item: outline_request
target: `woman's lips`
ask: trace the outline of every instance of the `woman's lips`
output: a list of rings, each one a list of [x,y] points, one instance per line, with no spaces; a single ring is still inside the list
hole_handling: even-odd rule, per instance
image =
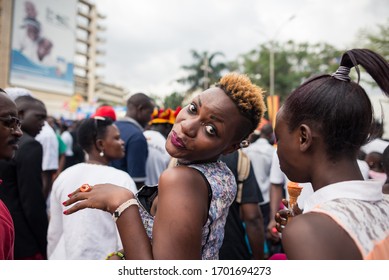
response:
[[[184,142],[178,137],[176,132],[174,131],[172,131],[171,139],[171,143],[176,147],[181,149],[185,149],[186,148]]]

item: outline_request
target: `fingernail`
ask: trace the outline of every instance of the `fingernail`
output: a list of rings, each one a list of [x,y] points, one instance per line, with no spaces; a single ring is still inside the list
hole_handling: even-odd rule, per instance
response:
[[[68,211],[66,210],[62,212],[64,213],[63,214],[67,215],[68,213]]]
[[[67,202],[65,201],[61,204],[65,206]]]
[[[66,195],[70,198],[72,195],[73,194],[70,194]]]

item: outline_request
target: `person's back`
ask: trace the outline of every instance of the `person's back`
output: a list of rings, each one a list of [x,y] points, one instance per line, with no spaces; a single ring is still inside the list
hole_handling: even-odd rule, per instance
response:
[[[229,168],[233,173],[238,184],[237,196],[230,207],[225,226],[224,240],[219,252],[219,259],[224,260],[238,260],[263,259],[264,250],[263,246],[264,242],[264,234],[262,216],[258,203],[262,201],[263,199],[256,181],[253,169],[249,159],[245,161],[240,158],[244,157],[243,152],[236,151],[227,155],[221,155],[220,160],[226,163]],[[242,183],[239,179],[240,175],[246,177]],[[238,165],[239,161],[246,166]]]
[[[249,145],[244,151],[249,157],[251,161],[257,182],[263,197],[263,200],[260,204],[261,211],[263,216],[264,230],[266,228],[272,218],[271,214],[270,201],[270,171],[271,169],[273,156],[275,149],[271,143],[274,139],[274,135],[272,125],[271,123],[266,123],[261,129],[259,139]]]
[[[145,185],[153,185],[158,184],[159,177],[164,170],[168,167],[169,162],[171,158],[167,151],[165,147],[167,135],[169,134],[174,123],[175,118],[176,114],[173,110],[169,109],[163,110],[161,109],[153,113],[152,119],[149,124],[148,129],[143,132],[143,133],[146,138],[148,146],[148,156],[146,164],[146,178]]]
[[[64,207],[62,203],[75,186],[79,186],[87,182],[91,185],[98,184],[104,182],[113,182],[122,186],[127,189],[135,192],[136,188],[135,183],[127,173],[107,165],[110,160],[123,157],[124,155],[123,142],[117,129],[110,119],[99,117],[83,120],[79,128],[78,138],[80,143],[88,155],[88,160],[84,163],[75,164],[62,172],[55,181],[53,185],[53,190],[50,199],[50,220],[48,232],[48,243],[47,250],[49,259],[87,259],[91,260],[100,259],[104,259],[106,255],[113,251],[121,248],[121,243],[112,217],[107,213],[92,210],[86,211],[80,215],[72,217],[66,217],[63,215]],[[100,152],[104,149],[103,153]]]
[[[384,248],[387,246],[388,238],[385,229],[388,230],[387,215],[389,212],[389,195],[382,196],[382,188],[374,189],[375,182],[365,181],[363,185],[355,181],[334,184],[327,186],[326,194],[331,195],[330,190],[336,199],[330,200],[321,192],[322,197],[319,205],[313,206],[310,202],[303,212],[308,214],[313,213],[317,213],[324,214],[334,220],[339,226],[325,222],[317,225],[321,229],[317,228],[311,233],[326,239],[326,244],[329,248],[328,257],[332,259],[340,258],[349,259],[358,259],[360,255],[364,259],[389,259],[389,250]],[[354,195],[357,199],[348,197],[344,194],[348,193],[351,188],[357,188],[361,189],[358,195]],[[331,236],[338,232],[340,235],[343,231],[347,233],[349,237],[332,240]],[[312,196],[313,199],[317,198],[317,194]],[[374,201],[379,197],[383,198],[378,201]],[[323,236],[328,235],[328,237]]]
[[[58,169],[59,165],[59,144],[56,133],[52,127],[51,127],[46,120],[41,132],[34,138],[42,144],[43,152],[42,171],[43,187],[43,191],[46,199],[47,199],[52,187],[52,180],[53,176]]]
[[[23,114],[23,118],[22,125],[23,135],[20,139],[19,146],[19,150],[15,153],[15,157],[10,161],[0,161],[0,176],[3,180],[3,184],[0,190],[0,196],[4,201],[11,213],[15,227],[15,259],[45,259],[47,242],[46,238],[48,222],[46,211],[46,202],[43,194],[42,173],[42,160],[43,152],[41,144],[34,138],[39,132],[43,126],[46,115],[46,110],[44,104],[40,101],[30,96],[23,96],[16,99],[16,104],[18,109],[19,115]]]
[[[70,121],[62,120],[60,124],[61,129],[60,137],[61,135],[62,140],[65,144],[66,145],[65,158],[65,164],[64,169],[65,169],[73,165],[74,165],[73,158],[74,155],[73,150],[73,137],[69,129],[71,123]]]
[[[162,134],[157,131],[149,130],[144,131],[144,135],[146,138],[148,146],[148,157],[146,163],[146,176],[145,185],[153,185],[157,184],[160,175],[167,167],[171,158],[167,152],[165,146],[166,138]]]
[[[245,152],[249,157],[252,163],[259,187],[261,188],[261,192],[264,200],[260,205],[268,204],[270,200],[269,194],[270,184],[269,177],[273,154],[275,149],[270,143],[270,142],[273,137],[273,131],[271,123],[264,125],[261,130],[260,138],[253,143],[251,143],[248,147],[244,149]]]
[[[125,118],[122,119],[115,122],[116,126],[119,128],[121,136],[125,143],[125,157],[119,160],[112,161],[111,165],[128,173],[133,179],[136,182],[138,189],[143,185],[146,179],[146,171],[145,171],[148,154],[147,141],[143,134],[143,130],[151,118],[152,113],[154,109],[154,105],[151,99],[146,95],[142,93],[137,93],[130,97],[127,102],[127,112]]]

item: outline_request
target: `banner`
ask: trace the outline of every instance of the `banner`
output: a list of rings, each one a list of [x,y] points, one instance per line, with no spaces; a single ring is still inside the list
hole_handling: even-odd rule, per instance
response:
[[[74,91],[74,76],[73,72],[76,37],[76,28],[77,0],[14,0],[11,52],[10,81],[11,86],[20,86],[42,90],[46,91],[50,91],[72,95]]]
[[[280,97],[277,95],[272,95],[267,97],[267,104],[269,120],[272,124],[274,129],[275,126],[276,116],[276,115],[280,107]]]

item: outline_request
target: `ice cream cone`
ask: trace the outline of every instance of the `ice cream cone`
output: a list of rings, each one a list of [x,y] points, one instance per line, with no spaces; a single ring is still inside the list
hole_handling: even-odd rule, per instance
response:
[[[301,194],[302,188],[302,187],[298,185],[299,184],[293,182],[289,182],[287,186],[287,190],[289,195],[289,202],[290,206],[295,204],[297,203],[297,199],[300,194]]]
[[[287,190],[289,195],[289,207],[292,212],[293,212],[293,208],[294,206],[297,202],[298,196],[300,195],[303,188],[301,186],[294,182],[289,182],[287,186]]]

